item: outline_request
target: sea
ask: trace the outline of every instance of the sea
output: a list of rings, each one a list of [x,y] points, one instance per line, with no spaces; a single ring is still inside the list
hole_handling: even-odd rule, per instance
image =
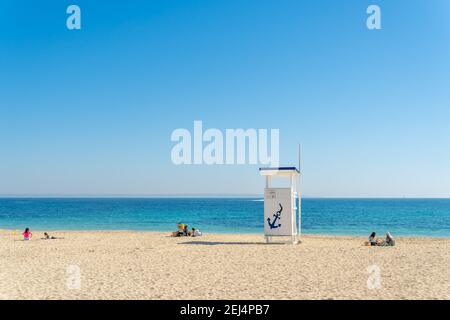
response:
[[[177,224],[181,222],[197,228],[206,233],[247,233],[262,234],[264,222],[263,211],[264,202],[259,198],[0,198],[0,229],[22,230],[27,227],[38,230],[123,230],[156,231],[170,232],[176,230]],[[302,233],[307,234],[338,235],[368,235],[372,230],[381,235],[388,231],[394,235],[407,236],[450,237],[450,199],[343,199],[303,198],[301,204]]]

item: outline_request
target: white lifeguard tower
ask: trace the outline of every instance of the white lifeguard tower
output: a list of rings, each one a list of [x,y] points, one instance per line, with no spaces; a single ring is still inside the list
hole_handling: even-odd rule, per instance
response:
[[[298,191],[300,178],[300,170],[295,167],[269,167],[259,169],[260,174],[265,177],[264,202],[264,234],[266,243],[270,243],[273,237],[290,237],[290,242],[294,244],[298,243],[298,238],[301,233],[301,197]],[[272,188],[272,178],[289,178],[289,187],[283,188]],[[298,207],[297,205],[298,198]]]

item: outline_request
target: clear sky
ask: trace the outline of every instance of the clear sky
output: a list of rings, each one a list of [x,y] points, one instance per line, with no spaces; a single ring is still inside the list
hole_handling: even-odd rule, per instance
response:
[[[0,195],[117,195],[260,194],[264,185],[256,165],[226,166],[175,166],[171,161],[171,132],[178,127],[192,129],[194,120],[202,120],[206,128],[280,128],[281,164],[296,165],[296,143],[301,141],[303,149],[303,191],[305,196],[338,197],[450,197],[450,0],[354,0],[338,1],[234,0],[92,1],[0,0]],[[368,31],[366,10],[369,4],[379,4],[382,14],[382,30]],[[66,7],[74,3],[81,7],[82,30],[66,29]]]

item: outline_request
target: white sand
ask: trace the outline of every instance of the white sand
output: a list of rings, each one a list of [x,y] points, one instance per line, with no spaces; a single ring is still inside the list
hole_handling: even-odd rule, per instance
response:
[[[13,235],[12,231],[0,230],[0,299],[378,299],[450,299],[450,239],[414,238],[398,238],[396,247],[365,247],[363,238],[345,237],[306,236],[300,245],[264,245],[262,235],[208,235],[198,238],[172,238],[162,233],[138,232],[52,232],[51,234],[65,238],[60,240],[39,240],[43,232],[35,232],[32,241],[22,241],[20,234]],[[76,271],[79,266],[81,287],[77,290]],[[380,271],[380,282],[373,281],[378,267]],[[368,266],[375,266],[372,273],[367,272]],[[368,289],[368,280],[375,287]]]

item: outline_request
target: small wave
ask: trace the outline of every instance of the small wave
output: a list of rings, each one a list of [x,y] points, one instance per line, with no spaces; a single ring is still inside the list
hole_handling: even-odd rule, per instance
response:
[[[265,200],[263,199],[253,199],[249,201],[263,202]]]

